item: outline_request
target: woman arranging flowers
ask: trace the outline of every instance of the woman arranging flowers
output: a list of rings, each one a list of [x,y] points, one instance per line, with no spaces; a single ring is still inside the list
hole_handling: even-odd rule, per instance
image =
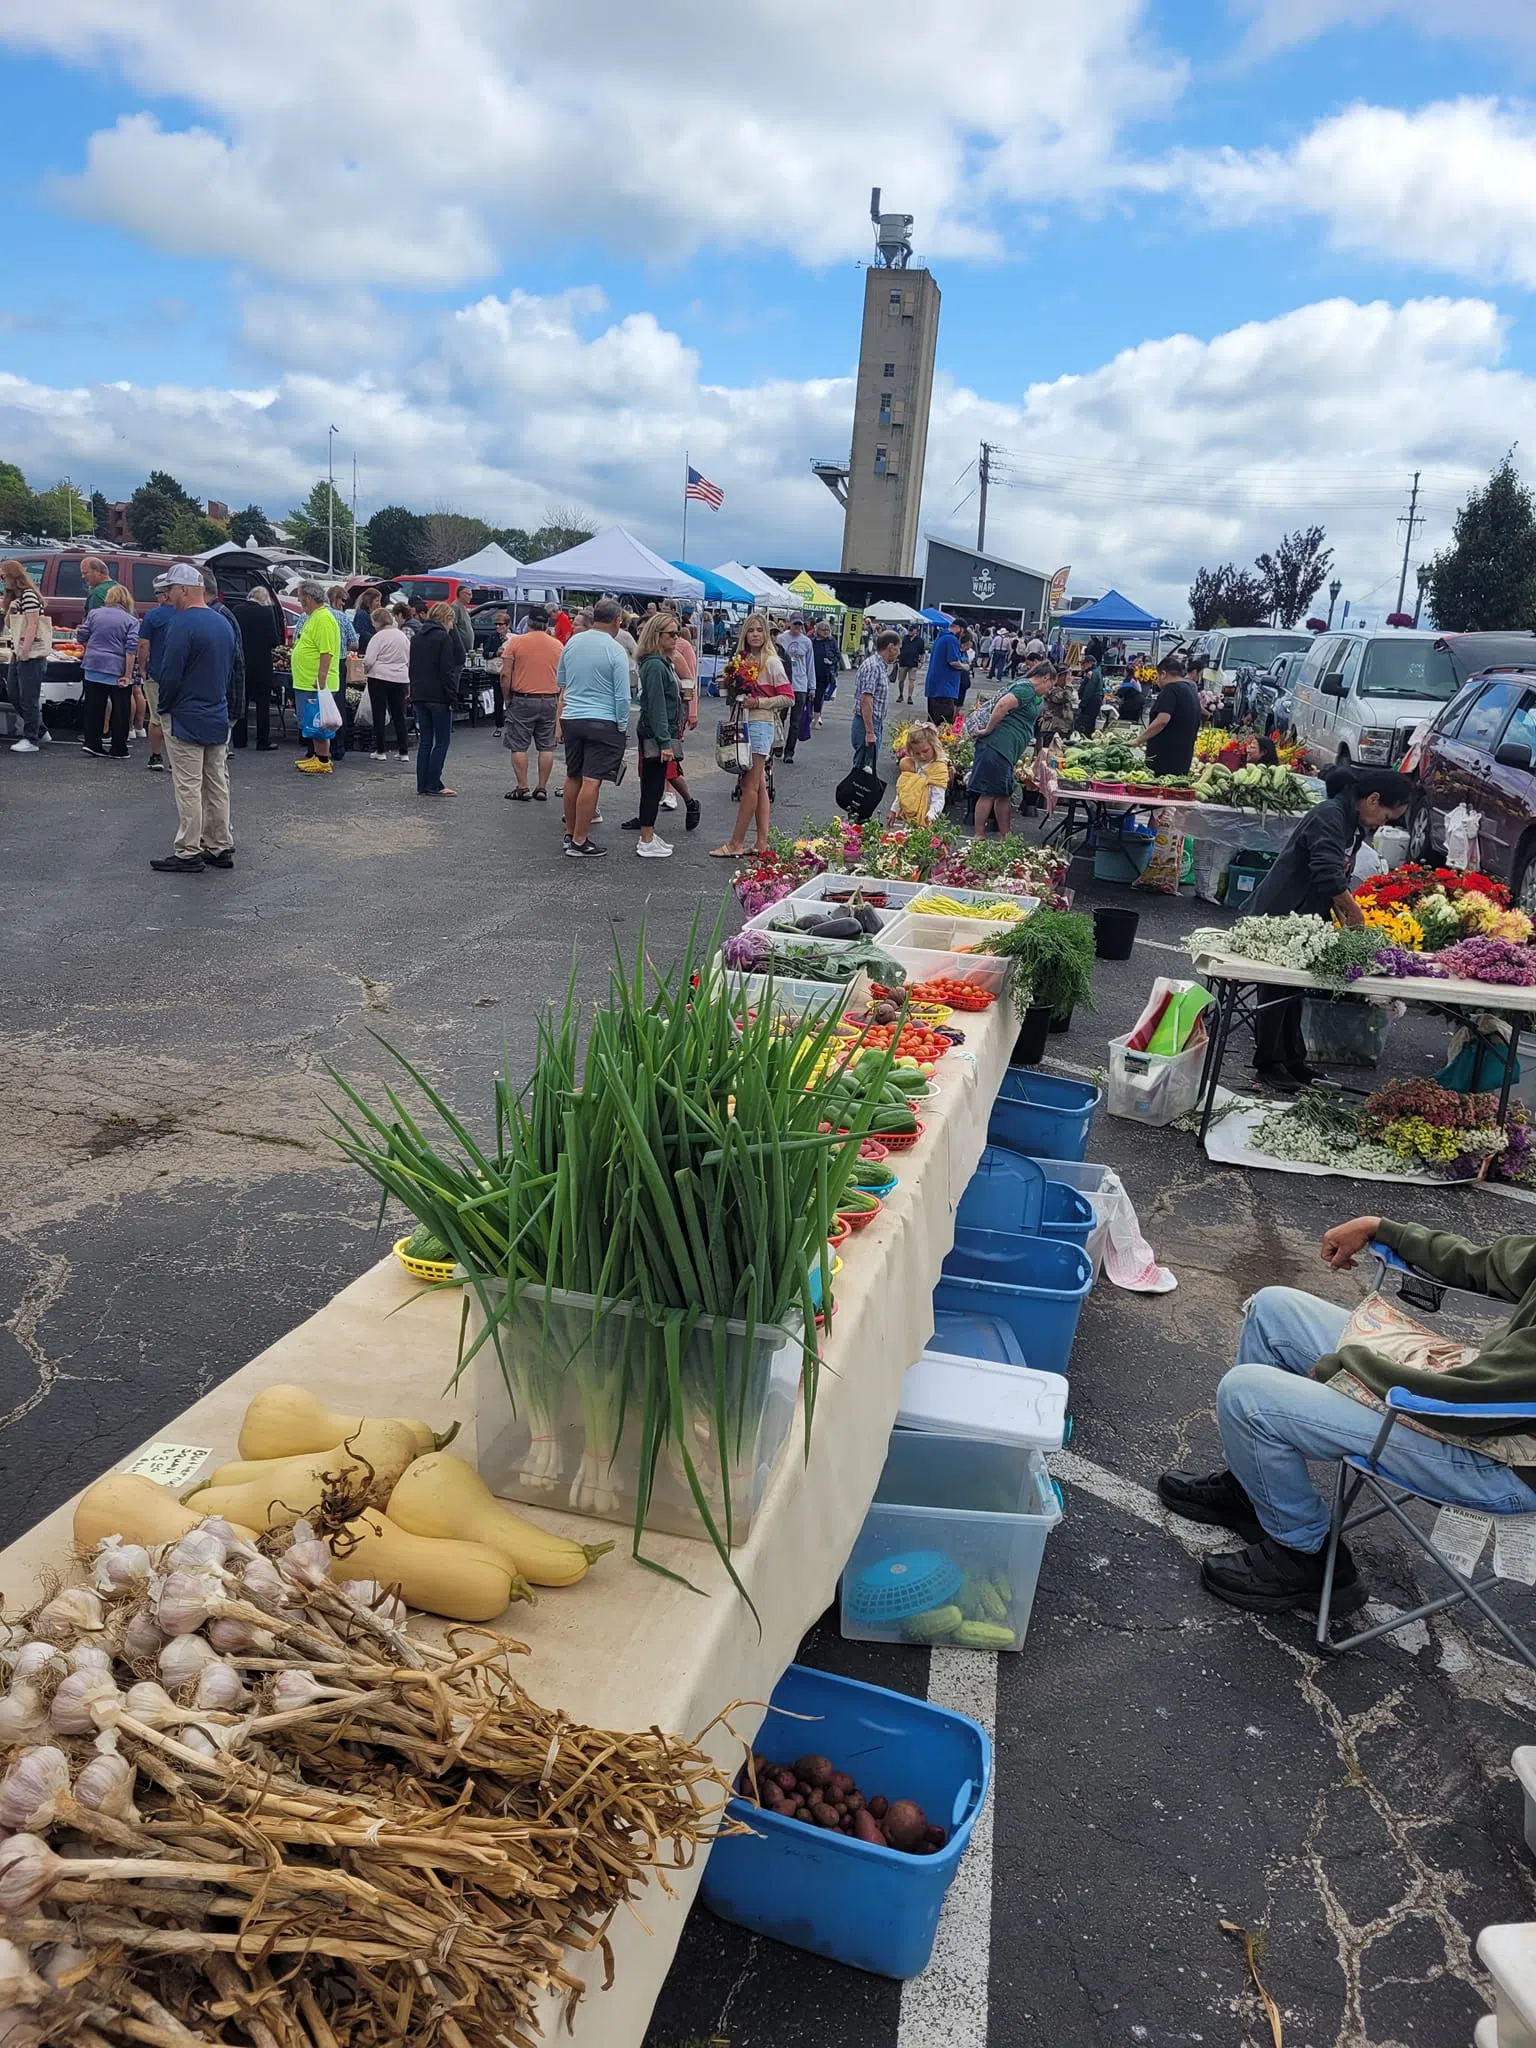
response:
[[[1250,906],[1254,915],[1273,916],[1294,913],[1327,916],[1330,911],[1347,930],[1364,927],[1363,910],[1350,889],[1350,869],[1363,836],[1404,816],[1412,792],[1408,778],[1392,770],[1357,768],[1337,771],[1329,778],[1329,796],[1300,826],[1257,891]],[[1293,1094],[1316,1076],[1307,1064],[1302,1029],[1302,994],[1280,990],[1260,1000],[1255,1029],[1254,1078],[1279,1094]]]
[[[744,838],[749,825],[755,828],[755,851],[762,852],[769,846],[770,804],[767,786],[767,769],[774,745],[778,721],[793,704],[793,690],[782,663],[773,647],[766,621],[754,613],[743,622],[735,655],[727,662],[722,678],[737,715],[746,722],[751,763],[743,776],[735,826],[727,843],[712,850],[713,857],[735,859],[749,851]]]
[[[937,729],[927,722],[918,721],[908,728],[896,784],[896,796],[887,821],[891,824],[919,825],[929,823],[942,812],[951,772]]]

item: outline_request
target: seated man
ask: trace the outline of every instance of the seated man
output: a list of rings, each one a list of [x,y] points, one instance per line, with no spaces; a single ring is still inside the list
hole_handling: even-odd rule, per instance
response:
[[[1267,1287],[1250,1299],[1233,1366],[1219,1384],[1215,1409],[1228,1468],[1206,1477],[1180,1470],[1162,1475],[1157,1490],[1165,1506],[1188,1519],[1232,1530],[1248,1547],[1202,1560],[1201,1581],[1213,1595],[1242,1608],[1269,1613],[1319,1605],[1331,1515],[1332,1473],[1326,1502],[1309,1478],[1307,1463],[1369,1453],[1382,1425],[1379,1411],[1328,1384],[1343,1372],[1381,1398],[1394,1386],[1447,1402],[1536,1401],[1536,1236],[1505,1236],[1483,1248],[1454,1235],[1366,1215],[1329,1230],[1322,1240],[1322,1259],[1333,1271],[1349,1271],[1373,1237],[1437,1281],[1516,1304],[1515,1312],[1468,1361],[1443,1373],[1400,1363],[1363,1344],[1335,1349],[1351,1312],[1335,1304],[1287,1287]],[[1433,1498],[1477,1511],[1536,1513],[1536,1449],[1517,1421],[1435,1419],[1433,1435],[1400,1419],[1387,1443],[1386,1469]],[[1332,1611],[1341,1616],[1357,1611],[1369,1596],[1345,1544],[1339,1546]]]

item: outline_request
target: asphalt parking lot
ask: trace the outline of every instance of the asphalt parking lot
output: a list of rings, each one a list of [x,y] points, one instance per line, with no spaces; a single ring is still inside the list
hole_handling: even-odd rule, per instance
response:
[[[653,2044],[721,2040],[736,2048],[998,2048],[1270,2041],[1229,1921],[1262,1936],[1261,1974],[1283,2015],[1285,2048],[1465,2044],[1487,2001],[1471,1944],[1485,1923],[1533,1916],[1532,1886],[1508,1756],[1536,1721],[1536,1684],[1452,1623],[1324,1663],[1301,1621],[1262,1622],[1210,1603],[1197,1585],[1195,1537],[1171,1530],[1148,1491],[1164,1466],[1213,1458],[1212,1396],[1250,1291],[1274,1281],[1354,1300],[1356,1282],[1324,1273],[1314,1248],[1327,1222],[1379,1202],[1344,1183],[1209,1167],[1189,1138],[1099,1118],[1089,1155],[1117,1166],[1178,1291],[1155,1299],[1100,1286],[1088,1302],[1073,1358],[1066,1517],[1050,1544],[1025,1653],[997,1660],[990,1882],[972,1893],[943,2000],[773,1948],[696,1912],[654,2021]],[[666,863],[639,863],[618,826],[633,788],[606,799],[606,862],[564,861],[557,806],[504,804],[505,758],[490,732],[458,728],[448,762],[454,802],[418,800],[411,772],[355,756],[328,781],[294,774],[292,750],[235,760],[235,871],[160,878],[147,865],[171,840],[166,779],[85,759],[65,740],[33,759],[0,752],[0,856],[10,893],[0,979],[0,1475],[5,1541],[316,1307],[381,1254],[370,1193],[328,1147],[329,1065],[366,1084],[383,1072],[385,1038],[475,1117],[498,1064],[527,1069],[538,1012],[574,970],[584,995],[601,993],[614,944],[668,953],[696,915],[715,917],[730,870],[707,855],[728,829],[725,779],[703,767],[704,822]],[[1141,939],[1130,962],[1099,967],[1096,1014],[1080,1013],[1052,1056],[1088,1074],[1134,1017],[1154,973],[1178,972],[1178,936],[1213,913],[1184,899],[1141,898]],[[1402,1191],[1393,1212],[1483,1236],[1531,1226],[1530,1204],[1477,1188]],[[781,822],[827,817],[846,756],[838,715],[779,776]],[[920,1694],[930,1690],[930,1653],[844,1644],[825,1622],[806,1643],[808,1659]],[[1371,1534],[1361,1558],[1377,1599],[1412,1605],[1414,1573],[1393,1537]],[[1439,1043],[1423,1024],[1394,1041],[1394,1068],[1427,1072]],[[1079,875],[1081,903],[1128,899]]]

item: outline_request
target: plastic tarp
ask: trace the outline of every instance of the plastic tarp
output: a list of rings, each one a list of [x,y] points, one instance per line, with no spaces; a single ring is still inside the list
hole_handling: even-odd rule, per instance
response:
[[[508,593],[512,590],[522,570],[522,565],[496,542],[491,542],[473,555],[429,572],[436,576],[453,576],[490,587],[497,587]]]
[[[705,587],[697,576],[685,573],[658,555],[626,529],[615,525],[568,550],[522,567],[516,578],[518,592],[573,589],[592,592],[702,601]]]
[[[1158,630],[1166,623],[1141,609],[1113,588],[1093,605],[1064,615],[1058,621],[1061,628],[1075,638],[1085,630],[1091,633],[1150,633]]]
[[[716,571],[683,561],[673,561],[672,567],[682,573],[694,577],[702,584],[705,601],[712,603],[751,604],[754,594],[742,585]]]
[[[1109,814],[1150,813],[1169,819],[1174,829],[1194,842],[1221,848],[1229,856],[1240,851],[1281,852],[1310,813],[1256,812],[1225,806],[1187,801],[1160,805],[1154,798],[1134,799],[1101,798],[1079,786],[1062,784],[1059,790],[1059,800],[1068,797],[1103,807]],[[1113,823],[1100,836],[1101,843],[1113,845],[1116,835]]]

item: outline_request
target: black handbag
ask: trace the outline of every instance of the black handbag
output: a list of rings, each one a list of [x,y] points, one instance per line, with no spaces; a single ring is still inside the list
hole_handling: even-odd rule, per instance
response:
[[[852,769],[836,787],[835,799],[840,809],[854,822],[865,822],[875,814],[884,798],[888,785],[876,773],[877,750],[872,744],[862,749]]]

